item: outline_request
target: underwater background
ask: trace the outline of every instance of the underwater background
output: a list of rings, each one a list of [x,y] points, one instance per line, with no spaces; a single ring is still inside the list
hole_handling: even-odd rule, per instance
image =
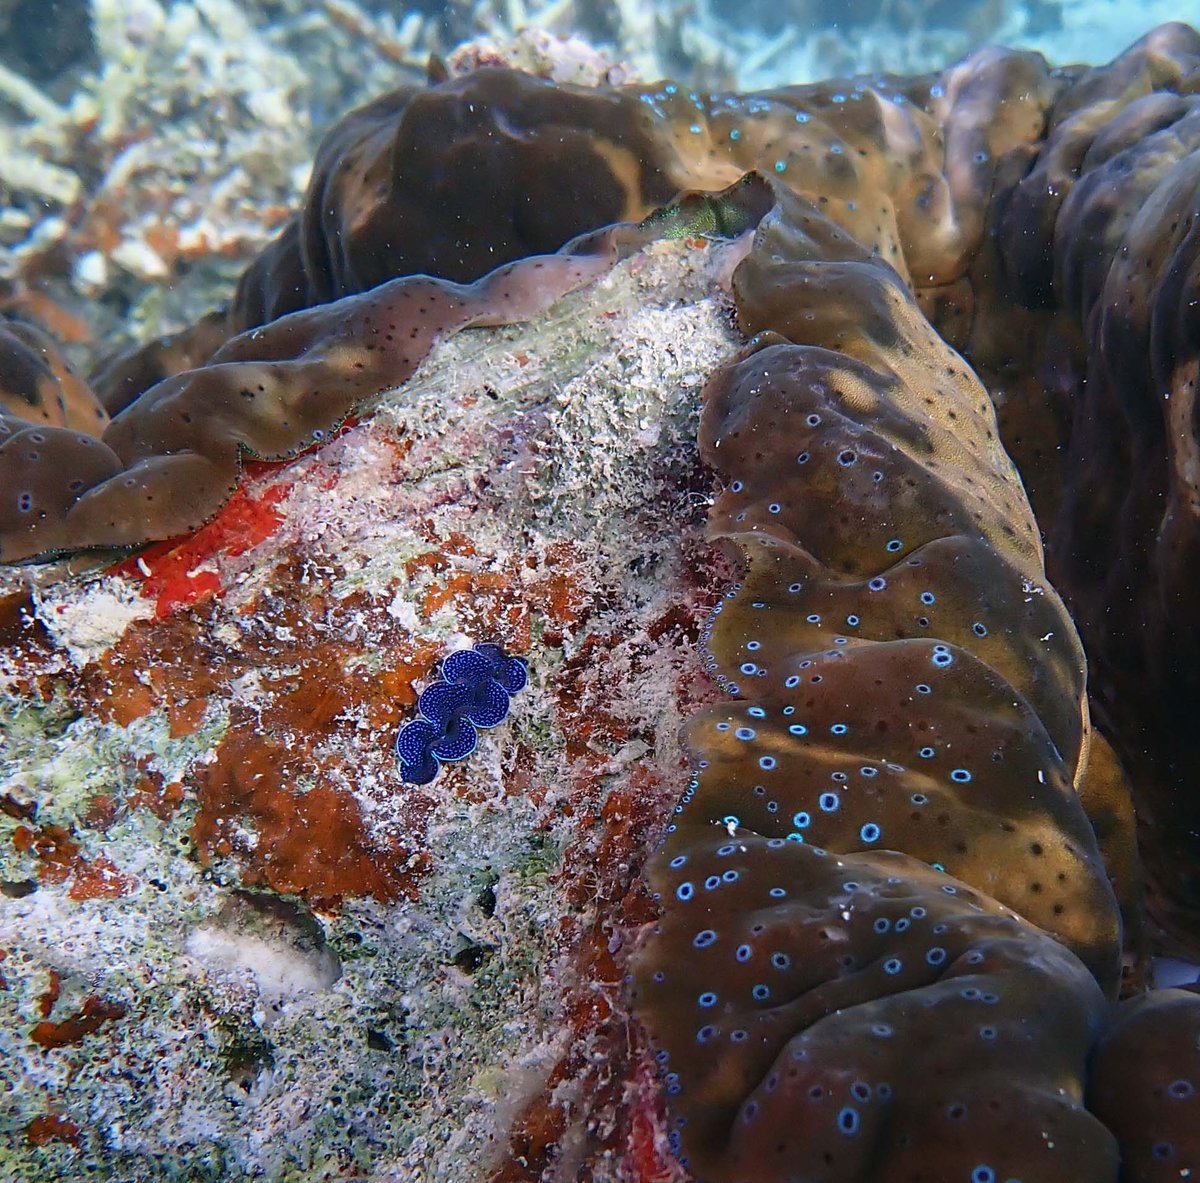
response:
[[[1167,491],[1200,507],[1195,455],[1196,269],[1172,263],[1193,247],[1128,230],[1152,195],[1173,235],[1199,200],[1200,0],[0,0],[0,1183],[1164,1183],[1200,1175],[1200,831],[1193,519],[1162,509]],[[709,1053],[726,1034],[732,1048],[748,1029],[707,1020],[734,993],[769,998],[766,973],[829,967],[829,980],[796,988],[815,996],[859,964],[829,961],[829,932],[855,947],[874,978],[831,1037],[825,1128],[771,1105],[787,1093],[756,1065]],[[80,436],[124,441],[167,465],[218,440],[213,464],[150,488],[143,512],[37,543],[19,517],[66,490]],[[752,903],[729,906],[728,931],[692,903],[703,889],[741,902],[808,834],[856,863],[814,891],[828,911],[760,948]],[[888,982],[917,969],[961,986],[968,1019],[907,1028]],[[782,430],[805,331],[850,356]],[[824,679],[823,747],[807,738],[779,670],[799,653]],[[1110,262],[1136,316],[1165,306],[1162,324],[1091,334],[1090,313]],[[857,673],[834,646],[910,631],[933,647]],[[901,423],[871,420],[888,364],[907,376]],[[923,736],[908,757],[858,747],[858,715],[880,735]],[[1002,1048],[1001,1091],[964,1102],[993,1041]],[[938,787],[904,778],[902,809],[875,787],[950,755]],[[138,416],[144,389],[186,395],[169,425]],[[556,122],[566,88],[632,88],[609,108],[584,97]],[[782,768],[807,798],[780,809],[766,774]],[[768,636],[755,614],[784,617],[802,586],[816,601]],[[836,1165],[819,1138],[886,1148]],[[1175,1009],[1117,1012],[1152,983]],[[450,275],[373,298],[397,271]],[[877,1043],[901,1029],[915,1058],[885,1062]],[[390,135],[421,162],[407,179],[391,169]],[[825,252],[850,276],[786,270]],[[826,391],[853,372],[856,420]],[[1080,1173],[1037,1155],[1057,1139]],[[257,396],[302,391],[256,418]],[[1008,1147],[1029,1173],[974,1151]],[[1057,233],[1056,203],[1087,172]],[[746,92],[814,84],[760,101]]]
[[[1198,0],[1146,0],[898,0],[719,3],[715,0],[597,2],[398,4],[355,0],[0,0],[0,300],[12,312],[27,310],[66,343],[76,362],[89,362],[152,335],[180,328],[228,295],[244,264],[268,241],[303,194],[313,149],[325,129],[345,111],[403,82],[423,79],[431,55],[446,56],[461,67],[492,54],[566,81],[650,81],[667,77],[708,89],[748,90],[880,70],[908,74],[937,69],[985,42],[1040,51],[1054,64],[1106,62],[1157,23],[1200,20]],[[548,52],[543,35],[578,42]]]

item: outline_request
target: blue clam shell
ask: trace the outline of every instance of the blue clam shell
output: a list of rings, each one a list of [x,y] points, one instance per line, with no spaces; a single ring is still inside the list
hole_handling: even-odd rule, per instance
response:
[[[447,682],[473,685],[493,675],[492,665],[488,658],[473,649],[455,651],[442,662],[442,676]]]
[[[510,712],[510,695],[525,687],[528,677],[524,661],[508,656],[498,644],[484,642],[473,649],[457,650],[442,661],[441,676],[422,691],[417,702],[419,717],[401,728],[394,744],[404,781],[425,785],[437,777],[441,762],[464,759],[477,747],[478,729],[496,727]]]
[[[435,780],[440,771],[441,766],[437,758],[428,753],[423,759],[415,764],[402,764],[402,778],[405,782],[417,785],[423,785],[428,784]]]
[[[443,730],[455,718],[469,708],[474,696],[471,686],[438,681],[431,684],[419,696],[417,706],[422,716]]]
[[[490,678],[476,687],[471,705],[466,712],[466,717],[480,728],[491,728],[499,724],[509,714],[510,704],[509,693],[495,680]]]
[[[453,761],[463,759],[476,749],[478,737],[476,728],[468,719],[460,718],[452,721],[445,732],[432,747],[432,755],[443,761]]]
[[[528,674],[525,662],[518,658],[507,658],[501,672],[496,675],[496,681],[510,694],[518,693],[528,683]]]
[[[404,765],[417,765],[427,757],[430,749],[440,736],[440,729],[425,719],[418,718],[406,724],[398,732],[395,743],[396,755]]]
[[[527,667],[521,659],[507,656],[499,645],[492,643],[483,643],[475,647],[475,651],[486,659],[491,667],[491,676],[510,694],[518,693],[527,684],[528,678]]]

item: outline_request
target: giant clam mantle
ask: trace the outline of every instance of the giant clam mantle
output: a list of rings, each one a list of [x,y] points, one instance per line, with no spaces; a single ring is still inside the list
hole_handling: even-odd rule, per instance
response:
[[[648,873],[662,904],[632,961],[632,1003],[659,1046],[673,1142],[700,1178],[715,1180],[1163,1180],[1197,1169],[1195,997],[1163,994],[1117,1005],[1123,934],[1141,934],[1142,905],[1116,765],[1093,759],[1087,694],[1128,771],[1140,816],[1150,940],[1196,951],[1197,751],[1188,719],[1197,702],[1196,565],[1200,507],[1195,467],[1200,36],[1169,24],[1104,68],[1051,70],[1037,55],[985,50],[933,77],[859,79],[745,96],[696,94],[674,85],[596,91],[559,87],[500,69],[387,96],[345,119],[321,148],[306,208],[245,276],[234,304],[183,339],[114,363],[89,391],[62,367],[49,343],[17,326],[4,335],[0,553],[6,560],[160,539],[202,525],[237,489],[243,453],[279,461],[322,441],[369,395],[407,379],[436,341],[469,325],[509,323],[535,314],[657,236],[754,233],[731,280],[740,327],[755,340],[711,378],[704,396],[700,452],[722,482],[709,533],[734,545],[745,569],[706,634],[711,668],[731,701],[697,715],[688,735],[697,770]]]

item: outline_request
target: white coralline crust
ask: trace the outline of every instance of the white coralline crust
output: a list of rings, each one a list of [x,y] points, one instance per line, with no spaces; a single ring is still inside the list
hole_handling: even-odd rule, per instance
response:
[[[447,551],[448,575],[511,572],[519,591],[564,546],[573,557],[567,575],[591,601],[587,625],[544,643],[537,622],[526,654],[531,682],[469,759],[431,787],[434,804],[424,837],[431,861],[411,900],[354,899],[319,912],[242,886],[236,857],[202,866],[191,851],[197,777],[212,764],[233,714],[260,711],[278,673],[244,672],[210,700],[198,731],[177,738],[162,710],[123,727],[89,717],[87,701],[3,698],[0,792],[39,803],[36,822],[0,813],[0,879],[20,887],[1,909],[0,1080],[8,1115],[0,1135],[0,1177],[62,1183],[84,1177],[146,1183],[167,1179],[319,1180],[343,1162],[371,1181],[481,1179],[504,1152],[511,1122],[571,1044],[564,994],[580,982],[563,923],[586,925],[588,910],[564,913],[563,877],[585,876],[587,832],[578,824],[636,776],[652,776],[672,798],[683,774],[681,686],[703,683],[698,656],[684,635],[650,627],[678,605],[702,618],[683,547],[698,542],[708,482],[697,470],[695,435],[700,387],[712,367],[738,344],[716,276],[723,247],[666,242],[637,255],[533,324],[463,333],[438,348],[416,376],[323,450],[276,471],[290,486],[276,533],[245,553],[215,560],[225,595],[201,609],[209,635],[234,654],[251,634],[366,647],[380,620],[444,651],[493,638],[467,602],[425,610],[430,576],[406,573],[406,563],[454,533],[470,539],[474,553]],[[47,678],[95,669],[108,648],[155,607],[123,579],[71,576],[63,565],[39,573],[35,609],[56,647],[44,659]],[[378,840],[408,837],[407,790],[390,755],[390,735],[347,707],[340,789],[352,794]],[[130,888],[115,899],[75,899],[14,836],[37,825],[68,830],[82,860],[110,859]],[[318,584],[347,605],[366,595],[378,612],[349,611],[335,639],[320,616],[300,625],[271,618],[263,598],[285,582]],[[61,985],[51,1018],[61,1021],[92,995],[125,1005],[125,1013],[69,1047],[41,1049],[30,1040],[54,973]],[[124,800],[145,768],[185,787],[183,804],[165,821],[146,808],[123,809],[106,829],[79,823],[97,797]],[[626,735],[590,741],[587,809],[571,804],[581,776],[564,712],[606,711]],[[31,1147],[24,1132],[49,1102],[81,1127],[79,1143]],[[603,639],[604,654],[572,674],[570,703],[559,688],[587,639]],[[241,851],[254,852],[262,838],[249,820],[234,835]],[[566,1132],[567,1158],[588,1145],[582,1128]],[[536,792],[512,791],[520,768]],[[562,1081],[555,1096],[578,1096],[576,1082]]]
[[[205,924],[193,929],[184,941],[187,953],[206,966],[214,976],[224,974],[233,977],[247,973],[251,975],[259,992],[268,997],[294,998],[306,994],[328,989],[341,974],[336,958],[322,950],[303,950],[281,939],[270,940],[254,934],[231,932],[216,925]]]
[[[65,582],[45,588],[35,594],[36,614],[58,646],[67,652],[78,667],[82,668],[116,643],[132,621],[153,618],[155,606],[143,597],[128,581],[118,577],[109,577],[87,586]]]

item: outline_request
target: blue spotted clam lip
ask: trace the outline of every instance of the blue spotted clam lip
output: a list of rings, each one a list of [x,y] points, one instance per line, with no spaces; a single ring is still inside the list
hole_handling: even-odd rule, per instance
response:
[[[427,784],[436,779],[442,762],[465,759],[476,748],[479,728],[494,728],[508,715],[511,696],[527,684],[527,668],[521,659],[508,656],[497,643],[481,643],[470,649],[458,650],[443,659],[440,678],[424,689],[417,700],[419,716],[402,727],[396,737],[395,750],[406,783]]]

